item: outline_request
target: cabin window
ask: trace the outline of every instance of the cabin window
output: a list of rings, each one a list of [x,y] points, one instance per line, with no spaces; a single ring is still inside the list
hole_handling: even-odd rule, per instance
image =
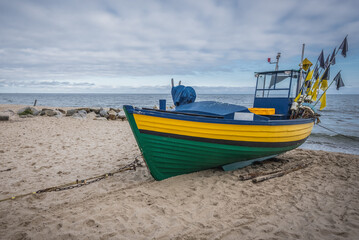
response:
[[[298,72],[288,71],[284,71],[282,72],[277,72],[261,74],[257,74],[257,82],[256,97],[259,98],[288,98],[288,97],[292,98],[296,97],[297,85],[299,74]]]
[[[284,88],[289,89],[290,85],[291,77],[291,73],[289,72],[290,73],[283,72],[285,73],[277,73],[277,79],[276,77],[275,87],[276,89],[280,89]]]
[[[275,79],[275,74],[268,74],[262,75],[262,74],[258,76],[258,84],[257,88],[260,89],[266,89],[270,88],[270,85],[272,81],[272,79]]]

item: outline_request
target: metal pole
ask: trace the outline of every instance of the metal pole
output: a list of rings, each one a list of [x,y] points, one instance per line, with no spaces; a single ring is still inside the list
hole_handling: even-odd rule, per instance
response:
[[[281,53],[279,52],[276,57],[277,60],[276,65],[275,71],[278,71],[279,65],[279,59],[281,55]]]
[[[297,87],[297,95],[299,94],[300,88],[299,88],[302,84],[302,78],[303,78],[302,74],[303,76],[302,71],[303,65],[304,53],[305,45],[303,42],[302,48],[302,52],[300,66],[300,74],[299,81]]]

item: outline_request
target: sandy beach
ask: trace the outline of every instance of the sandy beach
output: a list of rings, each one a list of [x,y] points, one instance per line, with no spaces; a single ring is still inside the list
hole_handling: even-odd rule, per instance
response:
[[[138,169],[116,174],[100,181],[79,188],[33,195],[0,203],[0,239],[357,239],[359,235],[359,155],[297,149],[279,156],[274,160],[270,160],[238,170],[226,172],[220,169],[213,169],[175,177],[159,182],[153,179],[143,163]],[[10,114],[10,121],[0,121],[0,199],[18,195],[110,172],[133,162],[140,153],[127,121],[94,120],[90,114],[86,119],[75,119],[69,116],[60,118],[43,116],[24,118]],[[299,162],[310,166],[280,177],[255,184],[250,181],[240,181],[239,176],[255,172],[288,167]],[[0,113],[11,109],[15,112],[23,106],[13,105],[0,105]]]

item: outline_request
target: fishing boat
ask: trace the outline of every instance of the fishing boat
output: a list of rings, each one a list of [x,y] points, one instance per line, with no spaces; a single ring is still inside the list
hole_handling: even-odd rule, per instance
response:
[[[193,88],[183,86],[180,81],[178,86],[174,86],[173,78],[171,93],[175,108],[166,109],[166,99],[159,100],[159,109],[139,108],[124,104],[123,108],[143,157],[153,177],[157,180],[161,180],[178,175],[219,167],[227,171],[245,167],[256,161],[262,161],[296,148],[303,144],[311,133],[315,122],[319,122],[319,115],[316,111],[315,106],[320,101],[320,111],[326,106],[326,92],[335,81],[337,90],[345,85],[339,71],[328,86],[330,66],[336,63],[335,57],[340,52],[345,58],[348,50],[347,35],[338,48],[334,48],[333,52],[324,63],[323,49],[312,71],[309,67],[313,65],[307,58],[303,59],[305,43],[302,48],[302,54],[299,70],[278,70],[278,64],[281,53],[277,54],[276,61],[272,63],[269,57],[267,62],[276,64],[275,71],[261,72],[255,73],[256,83],[253,108],[236,105],[211,101],[195,102],[196,94]],[[316,100],[321,89],[322,95]]]
[[[193,88],[181,85],[175,86],[172,81],[172,97],[175,105],[175,109],[166,109],[165,100],[159,100],[160,109],[139,108],[124,104],[123,108],[143,157],[153,177],[157,180],[161,180],[171,177],[212,168],[221,167],[225,170],[232,170],[249,165],[256,161],[262,161],[296,148],[305,142],[312,130],[315,121],[314,117],[291,119],[291,106],[299,90],[301,70],[278,70],[274,71],[254,73],[257,79],[253,108],[230,104],[211,101],[196,102]]]

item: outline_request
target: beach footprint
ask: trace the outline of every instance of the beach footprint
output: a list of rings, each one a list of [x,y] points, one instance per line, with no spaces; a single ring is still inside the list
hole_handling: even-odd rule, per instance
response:
[[[93,227],[97,225],[98,224],[94,221],[96,220],[90,219],[86,221],[85,224],[89,227]]]

